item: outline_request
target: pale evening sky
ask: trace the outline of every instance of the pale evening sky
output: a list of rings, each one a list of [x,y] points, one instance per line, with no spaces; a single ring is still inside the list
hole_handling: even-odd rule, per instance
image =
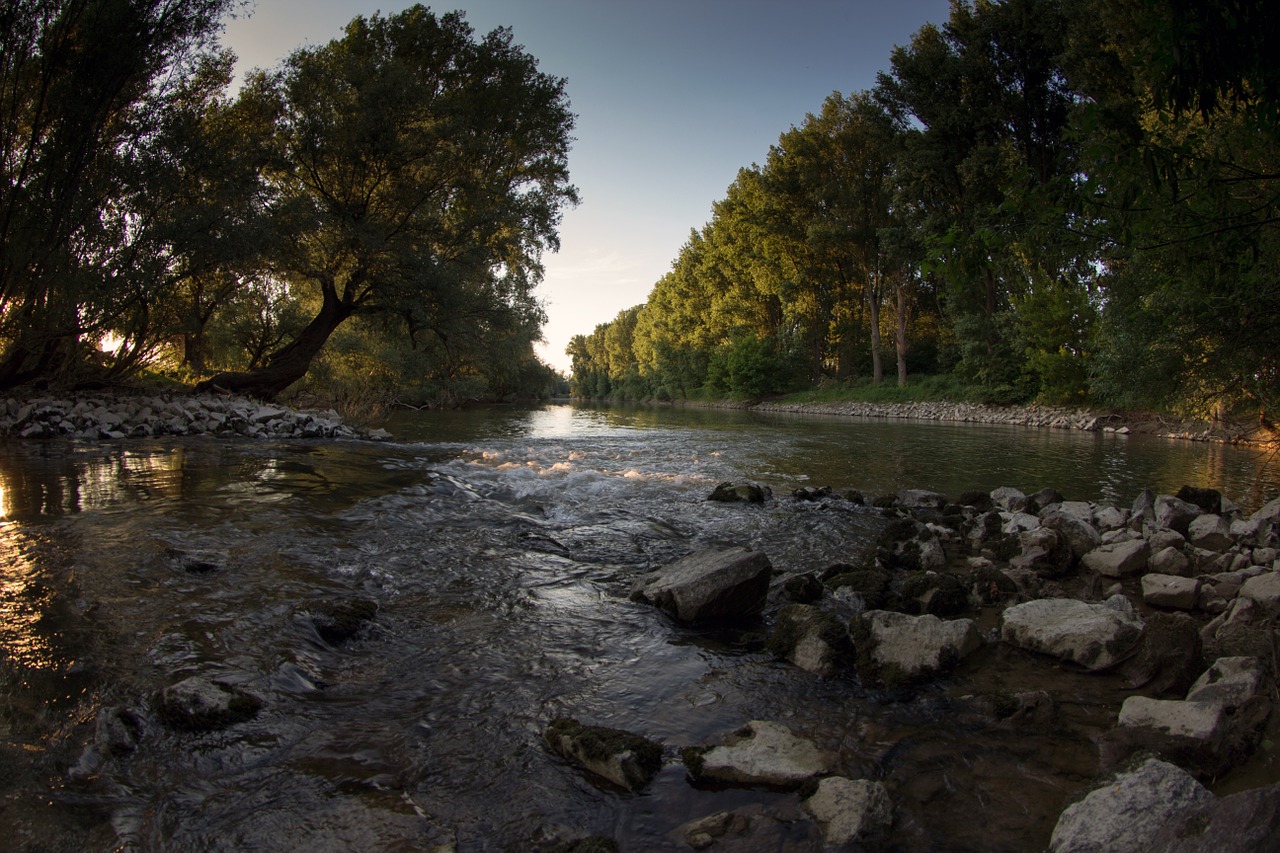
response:
[[[545,258],[546,276],[538,291],[549,316],[539,353],[549,364],[567,373],[570,361],[563,352],[573,334],[587,334],[625,308],[644,302],[655,283],[668,271],[692,229],[701,229],[741,168],[765,161],[770,146],[837,90],[845,94],[872,87],[877,72],[888,68],[890,51],[927,22],[942,24],[950,13],[947,0],[455,0],[429,4],[437,14],[460,9],[478,36],[506,25],[544,73],[567,79],[567,93],[577,120],[568,166],[583,203],[566,211],[560,231],[561,251]],[[274,67],[295,48],[327,43],[356,15],[394,14],[412,3],[383,0],[255,0],[246,15],[228,23],[222,42],[239,56],[239,69]]]

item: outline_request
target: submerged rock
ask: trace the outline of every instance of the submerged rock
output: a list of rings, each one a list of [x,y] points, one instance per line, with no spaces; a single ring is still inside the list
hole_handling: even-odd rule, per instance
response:
[[[261,700],[234,687],[198,676],[192,676],[162,690],[156,697],[156,708],[160,720],[171,728],[195,731],[208,731],[227,727],[254,718],[262,706]]]
[[[731,810],[722,811],[683,824],[672,834],[673,840],[695,850],[711,850],[729,853],[755,853],[759,851],[785,851],[789,853],[819,853],[823,848],[823,835],[817,826],[804,815],[796,805],[788,803],[776,803],[767,807],[758,803]]]
[[[710,747],[692,747],[683,751],[682,756],[692,780],[745,785],[762,785],[790,789],[797,788],[806,782],[831,773],[835,763],[835,755],[818,749],[811,741],[797,737],[782,724],[758,720],[749,722],[726,738],[723,744]]]
[[[731,620],[759,615],[765,605],[772,569],[770,561],[764,553],[740,547],[692,554],[640,579],[632,590],[631,600],[659,607],[681,622],[700,623]]]
[[[735,503],[764,503],[772,494],[770,488],[754,483],[736,483],[724,482],[717,485],[707,499],[709,501]]]
[[[313,608],[310,615],[311,622],[320,638],[330,645],[339,645],[355,636],[366,623],[373,619],[379,610],[376,602],[368,599],[351,599],[353,600],[322,604]]]
[[[622,730],[597,726],[588,726],[568,718],[558,718],[549,725],[544,734],[545,741],[553,751],[591,773],[623,789],[637,791],[646,786],[662,765],[662,747],[658,743]]]

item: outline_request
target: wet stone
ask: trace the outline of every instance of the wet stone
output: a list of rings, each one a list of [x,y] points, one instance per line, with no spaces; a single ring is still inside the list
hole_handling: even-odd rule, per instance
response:
[[[156,708],[160,721],[171,728],[193,731],[207,731],[224,728],[252,719],[262,707],[261,700],[236,688],[198,676],[193,676],[161,690],[156,699]]]
[[[758,720],[750,722],[727,737],[724,743],[710,747],[692,747],[683,751],[682,757],[691,776],[696,781],[707,781],[743,785],[762,785],[788,789],[797,788],[808,781],[830,773],[834,767],[835,756],[819,749],[810,741],[797,737],[782,724]]]
[[[629,732],[608,727],[584,725],[570,718],[558,718],[549,725],[544,734],[544,740],[553,751],[592,774],[628,791],[637,791],[646,786],[661,767],[663,750],[660,744]]]
[[[692,554],[640,579],[632,590],[631,600],[659,607],[681,622],[700,623],[739,619],[758,615],[765,605],[772,569],[770,561],[764,553],[743,548],[733,548]]]

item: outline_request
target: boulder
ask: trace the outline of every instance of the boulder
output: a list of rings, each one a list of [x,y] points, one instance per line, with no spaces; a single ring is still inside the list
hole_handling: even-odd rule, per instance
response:
[[[1066,512],[1051,511],[1041,519],[1044,527],[1054,530],[1063,538],[1074,558],[1078,560],[1090,551],[1102,544],[1102,538],[1098,531],[1088,520]],[[1063,503],[1063,507],[1069,506]]]
[[[786,580],[783,585],[783,594],[788,600],[798,603],[807,604],[815,602],[821,599],[825,591],[822,582],[811,572],[798,575],[793,575]]]
[[[1154,519],[1157,526],[1173,529],[1186,536],[1191,521],[1205,513],[1199,506],[1170,495],[1160,495],[1155,499],[1154,508]]]
[[[1148,567],[1151,573],[1188,577],[1192,574],[1192,566],[1190,561],[1180,548],[1174,546],[1170,546],[1153,553],[1149,561]]]
[[[882,783],[866,780],[853,780],[841,777],[828,777],[819,782],[815,793],[804,801],[804,808],[811,813],[823,829],[825,844],[832,846],[872,843],[883,840],[892,824],[893,809],[889,794]]]
[[[997,505],[1007,511],[1012,510],[1015,506],[1020,508],[1025,505],[1026,495],[1021,491],[1012,487],[999,487],[990,493],[991,500]]]
[[[897,497],[898,506],[911,509],[926,508],[940,510],[947,504],[946,496],[936,492],[918,489],[905,489],[898,492]]]
[[[207,731],[224,728],[252,719],[262,707],[261,700],[237,688],[218,681],[196,676],[191,676],[160,691],[156,698],[156,709],[159,720],[171,728],[192,731]]]
[[[1238,751],[1247,752],[1253,749],[1272,710],[1271,696],[1272,686],[1270,678],[1257,658],[1250,656],[1219,657],[1192,686],[1187,695],[1187,701],[1212,703],[1220,706],[1228,716],[1228,745]]]
[[[1225,611],[1203,627],[1201,634],[1206,655],[1211,659],[1235,656],[1253,656],[1269,666],[1273,658],[1274,628],[1271,620],[1261,606],[1248,597],[1239,597],[1232,601]]]
[[[1059,578],[1069,573],[1075,562],[1073,550],[1064,536],[1047,525],[1039,528],[1021,532],[1018,536],[1021,552],[1009,561],[1011,568],[1017,570],[1028,570],[1043,578]],[[1066,516],[1052,516],[1056,519],[1066,519]]]
[[[1214,552],[1220,553],[1231,547],[1234,543],[1231,533],[1229,520],[1219,515],[1208,514],[1195,517],[1190,523],[1187,530],[1187,538],[1195,547]]]
[[[740,483],[722,482],[715,487],[706,500],[710,501],[732,503],[764,503],[772,494],[770,488],[754,483]]]
[[[1142,577],[1141,581],[1143,600],[1146,604],[1157,607],[1181,610],[1194,610],[1198,605],[1201,582],[1197,579],[1172,575],[1149,573]]]
[[[794,789],[813,779],[830,774],[835,765],[835,755],[818,749],[811,741],[797,737],[783,725],[773,722],[756,720],[750,722],[727,737],[722,744],[709,747],[691,747],[681,753],[689,774],[695,782],[707,781],[741,785],[762,785],[786,789]]]
[[[632,590],[631,600],[658,607],[684,623],[700,623],[730,620],[758,615],[764,607],[772,571],[771,563],[765,553],[739,547],[692,554],[640,579]]]
[[[1201,488],[1184,485],[1177,491],[1176,498],[1196,506],[1207,513],[1216,514],[1222,512],[1222,496],[1219,490],[1208,488]]]
[[[1251,657],[1220,658],[1193,685],[1183,700],[1162,700],[1132,695],[1123,704],[1116,729],[1106,734],[1099,745],[1104,761],[1116,762],[1138,750],[1153,752],[1206,778],[1215,778],[1233,768],[1248,757],[1256,747],[1271,709],[1267,680],[1257,660]]]
[[[774,629],[768,641],[768,649],[778,657],[788,660],[802,669],[823,676],[831,676],[852,664],[854,651],[847,628],[833,615],[814,606],[805,604],[794,604],[782,608],[778,613]]]
[[[1167,853],[1202,853],[1207,850],[1216,853],[1270,853],[1280,849],[1280,784],[1244,791],[1210,801],[1189,803],[1179,814],[1170,816],[1169,822],[1152,838],[1150,849]]]
[[[641,736],[617,729],[598,726],[588,726],[568,718],[558,718],[551,723],[544,733],[544,740],[554,752],[592,774],[628,791],[638,791],[647,785],[662,766],[662,746]]]
[[[1239,589],[1239,596],[1249,599],[1257,604],[1268,617],[1275,618],[1280,616],[1280,572],[1268,571],[1246,579]]]
[[[1134,653],[1120,664],[1116,671],[1124,680],[1127,687],[1134,689],[1141,688],[1146,695],[1181,698],[1205,670],[1203,644],[1197,621],[1185,613],[1170,613],[1155,611],[1145,618],[1141,637]]]
[[[914,616],[888,611],[869,611],[856,618],[854,630],[858,655],[864,674],[884,682],[895,683],[925,676],[947,669],[981,647],[982,639],[975,622],[969,619],[945,621],[931,615]]]
[[[1109,577],[1121,578],[1140,573],[1146,569],[1149,555],[1147,543],[1143,540],[1129,540],[1102,545],[1083,555],[1081,563],[1092,572]]]
[[[1215,799],[1213,794],[1184,770],[1167,762],[1152,758],[1098,787],[1063,811],[1052,833],[1049,844],[1050,853],[1146,853],[1153,849],[1152,841],[1166,824],[1177,819],[1189,810],[1210,805]]]
[[[1261,524],[1268,524],[1280,521],[1280,497],[1277,497],[1261,507],[1249,516],[1249,520],[1258,522]]]
[[[1106,531],[1124,528],[1129,520],[1129,512],[1123,508],[1111,507],[1103,507],[1095,510],[1094,517],[1094,523],[1099,530]]]
[[[910,572],[904,579],[896,597],[894,607],[903,612],[913,614],[930,614],[941,617],[957,616],[969,608],[968,589],[960,578],[953,574],[931,571]]]
[[[910,518],[896,520],[886,527],[877,540],[877,555],[890,567],[913,571],[923,570],[928,571],[942,569],[946,564],[946,557],[942,545],[934,531],[925,524]]]
[[[1073,599],[1038,599],[1009,607],[1002,613],[1000,633],[1001,639],[1017,647],[1072,661],[1090,670],[1097,671],[1112,667],[1135,649],[1141,637],[1143,622],[1124,595],[1115,595],[1103,603],[1093,604]]]

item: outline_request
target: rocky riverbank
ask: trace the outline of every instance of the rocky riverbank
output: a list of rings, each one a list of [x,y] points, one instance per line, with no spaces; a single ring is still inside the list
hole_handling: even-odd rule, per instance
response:
[[[772,625],[767,647],[778,659],[824,678],[855,678],[868,688],[892,691],[899,701],[982,660],[1021,658],[1062,680],[1062,692],[1010,684],[998,692],[962,697],[952,712],[971,715],[975,733],[987,725],[1007,732],[1010,744],[1034,731],[1088,742],[1098,774],[1058,815],[1047,847],[1052,851],[1270,851],[1280,847],[1280,783],[1219,797],[1206,788],[1274,747],[1263,738],[1275,716],[1277,622],[1280,618],[1280,497],[1247,517],[1215,491],[1185,488],[1177,495],[1142,494],[1130,509],[1067,500],[1050,488],[1030,496],[1007,488],[956,498],[913,489],[873,501],[890,522],[863,561],[798,575],[775,572],[766,554],[739,547],[695,553],[636,581],[632,599],[664,610],[676,625],[701,626],[760,616]],[[896,778],[888,767],[858,779],[839,772],[837,757],[793,733],[783,721],[752,720],[703,744],[667,746],[621,731],[560,718],[546,732],[547,745],[584,773],[630,791],[642,791],[666,759],[680,761],[692,784],[796,791],[793,802],[726,810],[685,824],[672,839],[694,849],[847,849],[892,849],[898,798],[913,796],[913,780]],[[1083,701],[1069,679],[1119,678],[1127,698],[1094,738],[1063,731],[1076,725],[1061,708]],[[740,482],[717,488],[709,499],[748,507],[776,500],[763,486]],[[861,494],[804,488],[790,500],[863,503]],[[615,849],[612,839],[595,839],[596,849]]]
[[[238,397],[209,394],[173,394],[149,395],[99,394],[73,398],[57,397],[9,398],[0,402],[0,436],[34,439],[61,437],[91,441],[145,437],[202,435],[258,439],[273,438],[385,439],[390,435],[382,430],[367,430],[347,425],[335,412],[308,412]]]
[[[1151,414],[1138,415],[1044,406],[1000,406],[972,403],[932,402],[876,403],[853,401],[807,403],[768,401],[750,406],[753,411],[819,414],[885,419],[910,419],[972,424],[1006,425],[1122,434],[1150,434],[1190,441],[1215,441],[1235,444],[1275,440],[1271,431],[1241,423],[1211,423],[1199,421],[1170,421]]]

